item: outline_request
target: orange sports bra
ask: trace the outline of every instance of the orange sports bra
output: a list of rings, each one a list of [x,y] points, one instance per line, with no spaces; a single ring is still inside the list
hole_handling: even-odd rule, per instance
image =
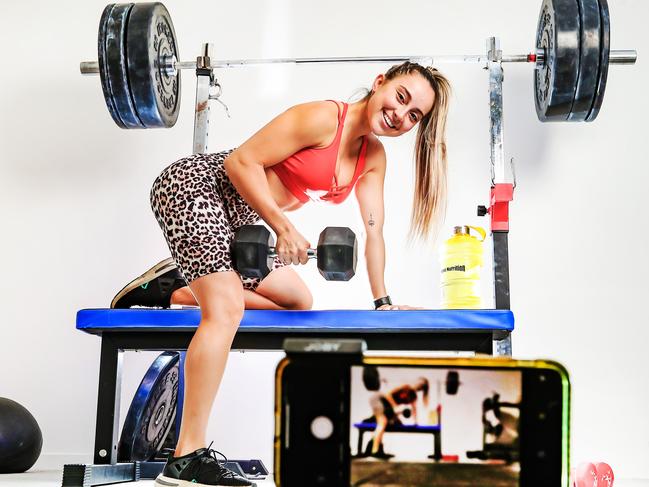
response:
[[[336,175],[336,163],[348,104],[344,103],[342,113],[338,104],[332,100],[326,100],[336,103],[338,110],[338,127],[334,140],[325,148],[306,148],[301,150],[279,163],[271,167],[285,187],[302,203],[310,201],[326,201],[335,204],[342,203],[347,197],[364,169],[367,144],[367,138],[363,136],[363,140],[352,179],[348,185],[339,186]]]

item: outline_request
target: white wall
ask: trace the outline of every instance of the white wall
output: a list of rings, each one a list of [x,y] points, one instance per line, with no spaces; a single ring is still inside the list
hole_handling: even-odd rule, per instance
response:
[[[117,128],[107,113],[98,79],[79,76],[78,62],[96,58],[96,30],[105,1],[49,2],[0,2],[0,45],[4,46],[0,84],[0,206],[4,225],[0,247],[3,257],[0,375],[0,394],[25,404],[39,420],[45,436],[41,466],[59,465],[77,455],[89,461],[93,444],[100,339],[74,330],[76,310],[107,305],[124,283],[167,255],[164,241],[148,207],[149,186],[162,167],[191,151],[194,86],[191,74],[185,75],[179,123],[171,130],[127,131]],[[592,124],[539,124],[534,112],[530,66],[507,66],[505,84],[506,152],[516,159],[518,185],[512,206],[510,242],[512,306],[518,320],[514,344],[515,356],[557,358],[569,368],[573,382],[573,459],[605,460],[615,467],[617,478],[649,477],[649,431],[646,347],[649,337],[644,306],[648,288],[646,189],[649,172],[645,151],[648,77],[645,22],[649,15],[649,3],[642,0],[611,0],[613,46],[638,49],[640,60],[635,67],[612,68],[601,116]],[[441,53],[482,53],[486,36],[500,35],[505,52],[522,53],[532,50],[539,6],[537,1],[346,1],[310,2],[293,0],[220,2],[168,0],[184,60],[196,56],[203,41],[215,42],[216,58]],[[231,119],[214,103],[211,149],[234,147],[279,111],[299,101],[328,98],[346,99],[357,87],[369,86],[378,66],[253,68],[219,73]],[[449,129],[450,201],[444,236],[453,224],[488,223],[474,217],[476,204],[487,202],[489,186],[487,88],[486,74],[474,66],[444,67],[456,88]],[[233,354],[209,434],[229,456],[260,457],[271,464],[272,376],[278,353]],[[438,263],[434,246],[405,246],[410,197],[412,137],[399,140],[384,140],[390,162],[386,187],[388,264],[385,276],[394,301],[433,307],[438,305]],[[371,298],[361,265],[358,277],[346,284],[323,282],[311,268],[301,273],[314,290],[316,308],[368,308]],[[291,217],[303,234],[315,238],[324,224],[350,225],[359,232],[360,222],[351,204],[338,208],[311,206]],[[148,356],[126,360],[125,389],[136,387]],[[243,422],[242,411],[256,420]]]

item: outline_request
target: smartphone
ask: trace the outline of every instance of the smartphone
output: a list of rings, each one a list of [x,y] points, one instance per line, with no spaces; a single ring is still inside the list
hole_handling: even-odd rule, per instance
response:
[[[537,487],[568,486],[570,387],[568,373],[560,364],[550,361],[526,361],[498,358],[450,358],[387,357],[305,353],[289,355],[279,363],[276,371],[275,440],[275,480],[278,487],[317,486],[337,487],[402,485],[412,487],[426,486]]]

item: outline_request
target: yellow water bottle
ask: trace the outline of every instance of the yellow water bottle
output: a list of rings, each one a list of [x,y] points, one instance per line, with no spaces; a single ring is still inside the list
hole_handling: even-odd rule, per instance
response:
[[[481,309],[480,275],[483,264],[483,243],[486,237],[486,232],[482,227],[466,226],[455,226],[454,235],[443,244],[440,251],[440,258],[442,265],[441,285],[442,297],[441,307],[447,309]],[[471,235],[471,230],[477,232],[481,238]]]

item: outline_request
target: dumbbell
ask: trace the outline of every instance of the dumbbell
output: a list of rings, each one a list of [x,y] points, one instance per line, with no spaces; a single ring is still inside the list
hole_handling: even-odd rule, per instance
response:
[[[346,227],[327,227],[320,233],[317,249],[308,249],[307,253],[308,257],[317,259],[317,266],[320,273],[326,280],[335,281],[347,281],[354,277],[357,259],[357,241],[354,232]],[[257,225],[243,225],[236,230],[231,249],[231,255],[235,269],[243,276],[263,279],[273,269],[273,259],[277,256],[274,244],[274,239],[269,231],[265,226]]]

